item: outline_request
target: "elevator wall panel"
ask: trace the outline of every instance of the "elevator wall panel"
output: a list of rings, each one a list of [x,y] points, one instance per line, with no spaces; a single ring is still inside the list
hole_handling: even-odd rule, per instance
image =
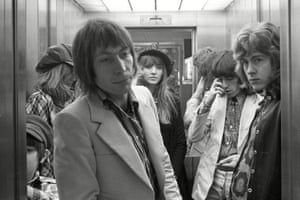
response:
[[[299,101],[300,97],[299,89],[300,85],[300,67],[299,69],[300,61],[299,53],[300,49],[300,40],[299,36],[300,32],[300,24],[299,15],[300,2],[297,0],[281,0],[280,2],[281,24],[280,22],[281,30],[281,85],[282,107],[282,164],[283,168],[282,173],[282,179],[283,195],[284,199],[293,200],[298,200],[300,196],[300,156],[299,158],[300,150],[300,105]]]
[[[13,13],[12,0],[5,0],[0,2],[0,43],[2,44],[0,48],[0,61],[1,65],[0,82],[0,90],[1,94],[0,103],[0,128],[1,132],[0,149],[0,157],[3,158],[7,157],[7,155],[14,155],[15,151],[15,147],[14,140],[15,137],[14,132],[14,119],[13,106],[13,92],[14,88],[13,79],[13,29],[12,25],[13,23]],[[15,198],[14,194],[15,186],[14,188],[16,172],[15,171],[15,164],[14,159],[9,159],[0,164],[1,181],[2,183],[0,189],[0,199],[4,199]]]
[[[77,31],[81,26],[83,21],[84,21],[83,16],[84,14],[80,7],[77,6],[73,1],[69,0],[65,0],[63,1],[57,1],[57,6],[56,10],[57,19],[56,17],[57,23],[57,41],[58,43],[63,42],[68,43],[72,43],[72,42]]]
[[[26,55],[26,69],[28,77],[27,82],[27,96],[33,91],[36,80],[38,75],[35,71],[35,67],[41,57],[49,46],[59,43],[72,43],[72,41],[81,21],[82,10],[71,0],[31,0],[26,2],[26,24],[27,28],[26,31],[27,35],[26,40],[27,40]]]
[[[270,21],[275,24],[278,25],[280,24],[280,9],[279,4],[280,4],[279,0],[260,0],[258,1],[259,15],[259,21]]]
[[[0,50],[0,64],[1,68],[0,79],[0,131],[1,135],[0,144],[0,157],[2,160],[0,164],[0,175],[1,179],[0,194],[0,199],[25,199],[26,197],[25,183],[26,175],[26,164],[24,124],[25,81],[25,46],[26,42],[25,35],[25,0],[16,0],[18,1],[8,0],[0,1],[0,41],[1,45]]]
[[[235,0],[229,7],[227,10],[227,21],[226,26],[228,35],[227,42],[230,47],[232,41],[237,33],[244,25],[258,22],[263,21],[269,21],[277,25],[281,24],[280,23],[280,9],[279,0],[250,0],[252,1],[246,0]]]
[[[246,24],[248,24],[253,23],[258,21],[258,13],[256,1],[242,0],[237,0],[233,2],[233,4],[228,8],[227,13],[227,26],[226,24],[228,35],[227,42],[230,47],[232,42],[232,41],[239,30]]]
[[[26,56],[26,60],[27,82],[27,96],[32,92],[33,86],[35,81],[37,77],[37,75],[34,69],[34,67],[36,64],[39,58],[39,43],[38,39],[39,31],[38,26],[39,28],[39,24],[38,17],[39,19],[38,5],[38,1],[40,0],[29,0],[31,1],[27,1],[26,6]]]

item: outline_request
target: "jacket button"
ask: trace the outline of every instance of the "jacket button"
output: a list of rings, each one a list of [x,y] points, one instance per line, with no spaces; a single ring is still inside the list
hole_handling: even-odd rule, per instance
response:
[[[248,193],[252,193],[252,188],[248,188]]]
[[[257,153],[257,150],[254,150],[254,155],[258,154]]]
[[[251,169],[251,174],[254,174],[255,173],[255,169]]]
[[[256,135],[258,135],[260,131],[260,130],[257,129],[256,131]]]

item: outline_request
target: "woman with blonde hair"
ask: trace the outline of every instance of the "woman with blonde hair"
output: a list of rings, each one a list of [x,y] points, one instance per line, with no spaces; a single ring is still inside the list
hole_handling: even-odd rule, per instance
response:
[[[52,127],[54,118],[56,114],[60,111],[67,105],[73,101],[75,97],[74,93],[74,89],[75,81],[73,70],[73,64],[71,50],[71,46],[64,44],[57,44],[59,45],[50,46],[46,52],[40,60],[36,67],[36,71],[38,74],[38,79],[35,85],[35,90],[28,98],[25,107],[27,114],[40,116],[44,120],[45,120],[50,127]],[[48,160],[44,162],[39,173],[43,176],[48,177],[54,177],[53,170],[52,162],[53,158],[53,152],[51,151],[48,157]]]
[[[186,152],[186,141],[182,116],[181,117],[180,101],[178,96],[173,89],[168,83],[168,79],[173,69],[173,63],[166,54],[158,50],[152,49],[142,52],[138,57],[138,63],[140,67],[140,72],[137,79],[137,84],[145,86],[150,90],[154,98],[157,108],[160,124],[161,133],[163,138],[164,144],[170,156],[171,161],[179,186],[180,191],[184,200],[186,197],[187,190],[186,187],[186,175],[184,167],[184,159]]]
[[[64,44],[60,44],[49,47],[47,51],[40,60],[36,67],[36,71],[38,74],[38,79],[35,85],[35,91],[29,97],[26,104],[26,110],[27,114],[31,114],[38,115],[44,119],[52,127],[52,122],[55,114],[61,110],[74,99],[74,88],[75,80],[73,70],[73,64],[71,50],[71,46]]]

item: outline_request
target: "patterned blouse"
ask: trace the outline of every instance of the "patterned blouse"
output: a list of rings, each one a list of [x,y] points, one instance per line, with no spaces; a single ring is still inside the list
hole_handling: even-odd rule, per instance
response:
[[[51,96],[50,96],[39,89],[30,96],[27,101],[25,106],[26,112],[27,114],[31,114],[40,116],[42,118],[52,127],[52,119],[55,113],[55,107],[52,99]]]
[[[28,114],[38,115],[39,116],[43,119],[52,127],[52,123],[53,117],[55,113],[55,106],[51,97],[42,91],[42,90],[38,90],[35,92],[29,97],[25,106],[26,112]],[[42,164],[39,170],[41,175],[47,177],[49,177],[53,178],[54,176],[52,163],[53,157],[53,152],[49,152],[49,156],[47,160]]]
[[[59,200],[57,187],[55,179],[46,177],[39,176],[33,183],[27,185],[27,199],[30,200]]]

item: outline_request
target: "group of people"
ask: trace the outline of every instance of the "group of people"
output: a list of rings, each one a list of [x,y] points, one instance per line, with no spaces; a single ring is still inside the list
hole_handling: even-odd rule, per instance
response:
[[[26,125],[27,139],[27,191],[29,199],[72,200],[104,199],[121,200],[164,200],[204,200],[225,199],[242,200],[253,199],[257,200],[280,199],[280,163],[280,87],[279,34],[276,26],[270,23],[261,23],[254,27],[248,27],[240,31],[234,42],[233,50],[216,51],[211,48],[205,48],[194,58],[194,62],[198,67],[200,78],[196,91],[187,103],[187,108],[182,118],[179,94],[167,83],[175,64],[165,53],[157,49],[147,49],[136,56],[131,36],[125,28],[114,22],[102,19],[91,19],[76,33],[72,46],[62,44],[51,46],[35,68],[39,75],[35,92],[30,95],[26,103],[27,121]],[[192,154],[200,157],[194,179],[192,192],[189,191],[184,163],[187,154]]]
[[[27,193],[28,199],[58,200],[58,195],[53,166],[53,123],[56,113],[60,112],[63,108],[72,102],[75,98],[75,86],[76,80],[73,72],[74,70],[71,45],[65,44],[60,44],[49,47],[38,63],[35,69],[38,75],[37,81],[34,87],[34,92],[28,96],[25,107],[26,112],[27,156]]]
[[[185,123],[188,128],[188,137],[189,155],[200,157],[194,179],[192,194],[193,200],[215,200],[219,199],[234,200],[254,200],[281,199],[281,160],[280,145],[281,141],[280,100],[280,41],[278,27],[270,23],[260,23],[255,26],[242,28],[234,40],[232,50],[227,50],[216,52],[210,48],[204,49],[193,59],[197,61],[202,60],[199,64],[200,80],[195,93],[187,103],[187,111],[192,111],[185,114]],[[207,72],[207,64],[211,65]],[[205,85],[210,85],[208,90]]]

